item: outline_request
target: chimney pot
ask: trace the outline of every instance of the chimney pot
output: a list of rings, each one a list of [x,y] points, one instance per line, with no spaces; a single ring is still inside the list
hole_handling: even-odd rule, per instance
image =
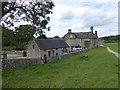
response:
[[[68,33],[71,33],[71,29],[68,29]]]
[[[90,29],[93,34],[93,28],[95,27],[91,26]]]
[[[97,31],[95,31],[95,35],[98,36],[97,33]]]
[[[97,31],[95,31],[96,36],[97,35]]]

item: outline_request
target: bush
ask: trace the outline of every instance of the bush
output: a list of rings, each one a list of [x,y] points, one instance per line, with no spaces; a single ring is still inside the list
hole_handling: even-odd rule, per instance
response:
[[[2,50],[7,51],[15,50],[17,48],[14,46],[4,47],[3,45]]]

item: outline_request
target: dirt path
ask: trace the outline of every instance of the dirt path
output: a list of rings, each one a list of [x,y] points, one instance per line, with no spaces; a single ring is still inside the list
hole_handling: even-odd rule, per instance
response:
[[[106,47],[109,52],[113,54],[118,58],[120,59],[120,54],[116,52],[115,52],[108,47],[108,46],[101,45],[99,46]]]

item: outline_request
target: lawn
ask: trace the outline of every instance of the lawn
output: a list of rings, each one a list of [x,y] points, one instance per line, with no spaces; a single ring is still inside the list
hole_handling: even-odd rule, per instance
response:
[[[118,43],[106,43],[103,45],[108,46],[113,50],[113,51],[118,52]],[[119,51],[119,53],[120,53],[120,52]]]
[[[108,52],[106,48],[100,47],[98,48],[92,49],[88,51],[88,52],[73,56],[66,57],[62,59],[48,64],[42,65],[35,65],[29,66],[22,68],[13,69],[9,70],[3,70],[3,88],[51,88],[57,88],[55,87],[62,88],[117,88],[118,86],[118,59],[112,54]],[[86,59],[80,59],[81,55],[82,57],[84,55],[88,55],[88,58]]]

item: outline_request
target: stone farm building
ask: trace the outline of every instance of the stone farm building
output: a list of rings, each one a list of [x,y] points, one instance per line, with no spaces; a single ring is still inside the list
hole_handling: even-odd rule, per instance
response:
[[[98,37],[97,32],[96,30],[94,34],[93,31],[93,30],[92,28],[90,32],[74,32],[76,33],[72,32],[71,33],[71,29],[68,29],[68,33],[67,34],[63,36],[63,38],[66,42],[71,48],[72,50],[73,47],[77,47],[86,48],[84,47],[89,48],[93,48],[98,46]]]
[[[93,30],[93,27],[89,28],[92,30],[88,32],[71,32],[71,29],[68,29],[68,33],[63,36],[63,38],[55,39],[56,38],[46,39],[35,39],[29,42],[26,51],[27,49],[27,55],[28,57],[37,58],[44,58],[45,54],[48,57],[50,57],[63,54],[64,53],[68,53],[74,50],[72,49],[75,48],[94,48],[98,46],[98,37],[97,32],[96,30],[94,34]]]
[[[53,56],[60,55],[64,53],[66,51],[70,51],[68,50],[69,48],[69,47],[67,43],[63,40],[59,39],[35,39],[29,42],[26,51],[27,49],[27,55],[28,57],[37,58],[42,58],[43,59],[45,55],[48,57]]]

